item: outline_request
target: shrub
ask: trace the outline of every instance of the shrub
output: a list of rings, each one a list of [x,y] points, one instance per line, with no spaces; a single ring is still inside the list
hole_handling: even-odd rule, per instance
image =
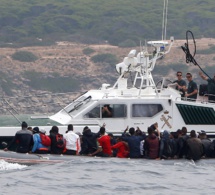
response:
[[[198,50],[197,49],[196,54],[214,54],[215,52],[215,45],[210,45],[210,48],[203,50]]]
[[[118,62],[118,60],[116,56],[112,54],[106,53],[108,54],[98,54],[92,57],[91,60],[95,63],[105,62],[111,64],[117,64]]]
[[[95,52],[96,51],[91,48],[86,48],[84,49],[83,50],[83,54],[88,55],[89,55]]]
[[[132,39],[128,39],[120,43],[119,44],[118,46],[123,48],[130,47],[136,47],[137,46],[135,42],[136,41],[130,40]]]
[[[17,60],[23,62],[33,62],[37,60],[39,58],[32,53],[27,51],[18,51],[16,52],[12,55],[12,59]]]
[[[30,71],[26,71],[23,76],[29,80],[24,82],[32,88],[36,90],[40,90],[49,91],[55,93],[63,92],[62,93],[66,92],[75,91],[78,89],[79,89],[79,82],[77,79],[70,76],[64,77],[61,76],[57,73],[52,73],[51,75],[47,76],[47,75],[40,72]]]

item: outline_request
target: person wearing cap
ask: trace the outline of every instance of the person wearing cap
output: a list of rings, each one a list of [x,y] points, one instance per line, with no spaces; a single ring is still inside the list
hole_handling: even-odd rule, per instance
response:
[[[211,152],[210,147],[212,143],[212,142],[208,137],[207,139],[207,135],[205,131],[203,130],[202,129],[200,133],[199,131],[199,137],[203,145],[204,151],[203,155],[205,155],[203,156],[207,158],[211,157]]]
[[[76,154],[78,155],[81,150],[80,139],[79,135],[77,135],[77,134],[73,132],[73,125],[71,124],[69,124],[67,129],[67,133],[64,134],[63,137],[65,139],[66,143],[64,154],[72,155],[76,155]]]
[[[32,150],[33,153],[41,154],[45,154],[49,153],[49,147],[42,144],[42,142],[41,138],[40,133],[45,134],[45,131],[43,130],[39,130],[39,128],[38,127],[34,127],[33,130],[33,138],[34,144]]]
[[[207,88],[209,96],[208,94],[208,100],[211,101],[215,102],[215,73],[213,77],[214,78],[209,78],[206,76],[201,72],[199,72],[199,74],[204,81],[205,79],[208,83]]]
[[[201,159],[201,158],[203,155],[203,145],[200,139],[198,138],[197,137],[195,130],[192,130],[190,133],[190,137],[187,141],[187,159],[191,159],[195,161]]]
[[[17,131],[14,138],[8,146],[8,147],[4,149],[6,151],[10,149],[8,148],[10,148],[16,143],[17,145],[16,152],[21,153],[28,153],[30,151],[33,144],[33,135],[32,131],[31,131],[27,129],[28,125],[24,120],[21,125],[22,130]]]

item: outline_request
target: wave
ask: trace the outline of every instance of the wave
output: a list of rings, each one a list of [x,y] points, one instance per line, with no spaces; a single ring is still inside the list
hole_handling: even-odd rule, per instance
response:
[[[0,171],[9,170],[17,170],[18,168],[18,170],[28,167],[26,165],[22,165],[15,163],[9,163],[3,160],[0,160]]]

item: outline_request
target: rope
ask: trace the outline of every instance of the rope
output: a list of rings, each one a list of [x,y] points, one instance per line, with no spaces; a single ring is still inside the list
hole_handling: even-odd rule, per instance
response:
[[[198,66],[201,71],[206,75],[207,75],[207,77],[211,79],[211,78],[200,66],[197,62],[194,57],[195,57],[196,51],[196,42],[194,36],[192,32],[188,30],[187,32],[186,30],[186,42],[183,47],[182,45],[181,47],[184,52],[186,56],[186,63],[192,63],[196,66]],[[193,54],[190,53],[189,42],[189,35],[190,33],[194,46],[194,50]]]

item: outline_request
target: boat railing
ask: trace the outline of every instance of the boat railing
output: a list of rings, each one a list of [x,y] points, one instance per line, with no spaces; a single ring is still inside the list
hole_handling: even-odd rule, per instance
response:
[[[215,102],[215,101],[210,100],[209,101],[207,96],[198,96],[198,98],[196,100],[191,98],[183,97],[178,97],[177,96],[176,101],[182,101],[186,102],[187,101],[196,103],[207,104],[214,104]]]

